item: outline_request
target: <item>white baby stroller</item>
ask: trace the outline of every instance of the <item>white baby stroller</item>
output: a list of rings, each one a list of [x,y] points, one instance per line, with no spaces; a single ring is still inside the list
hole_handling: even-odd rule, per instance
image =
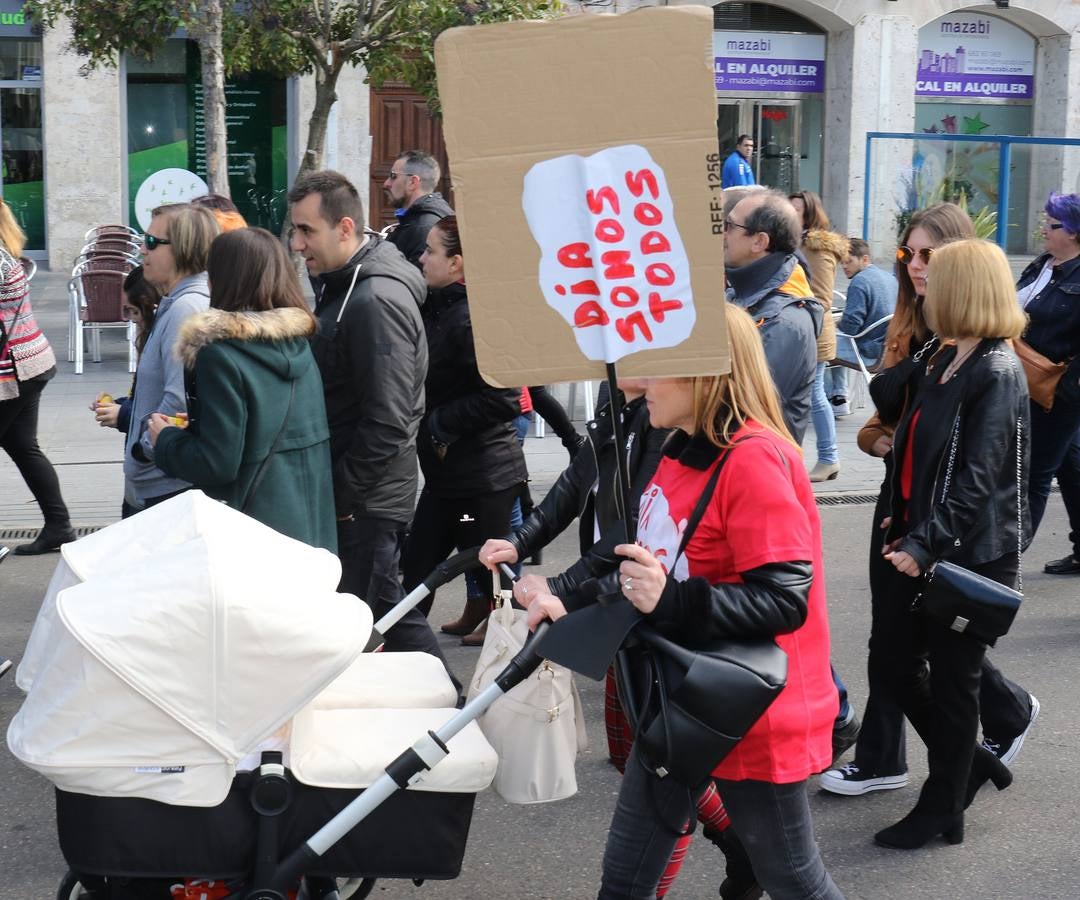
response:
[[[355,597],[335,593],[341,570],[335,556],[285,537],[193,490],[65,547],[16,676],[28,698],[10,725],[7,741],[14,755],[55,783],[60,847],[72,871],[58,889],[63,900],[192,897],[279,900],[296,897],[338,897],[336,879],[350,879],[354,897],[366,896],[374,878],[449,879],[460,871],[476,793],[491,783],[499,760],[473,720],[541,662],[524,650],[489,690],[458,712],[456,692],[441,662],[424,654],[362,653],[372,631],[371,611]],[[444,581],[461,570],[443,567]]]

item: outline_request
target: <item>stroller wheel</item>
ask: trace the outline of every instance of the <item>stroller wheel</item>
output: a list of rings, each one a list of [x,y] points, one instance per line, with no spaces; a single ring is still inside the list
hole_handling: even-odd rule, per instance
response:
[[[365,900],[372,892],[376,883],[375,879],[368,878],[366,879],[350,879],[339,886],[339,897],[343,900]]]
[[[62,879],[58,888],[56,896],[57,900],[94,900],[94,895],[85,889],[81,883],[78,875],[69,870]]]

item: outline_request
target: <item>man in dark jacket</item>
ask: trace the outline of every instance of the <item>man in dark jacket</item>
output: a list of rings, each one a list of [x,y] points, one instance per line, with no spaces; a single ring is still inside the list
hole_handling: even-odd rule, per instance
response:
[[[769,368],[779,394],[785,422],[797,442],[801,444],[810,418],[810,396],[817,360],[816,337],[821,330],[823,310],[814,300],[806,273],[795,254],[800,238],[799,219],[790,201],[778,191],[760,191],[748,195],[733,208],[725,224],[725,273],[729,284],[728,299],[748,312],[758,324]]]
[[[366,600],[377,619],[402,597],[398,574],[402,534],[412,516],[417,490],[416,436],[424,408],[424,383],[429,358],[420,309],[427,292],[422,276],[395,248],[376,236],[363,234],[363,208],[355,187],[341,173],[320,170],[298,179],[288,195],[292,223],[291,248],[303,256],[315,291],[318,331],[310,342],[322,376],[329,427],[339,551],[343,571],[340,589]],[[394,626],[386,641],[387,650],[424,650],[445,660],[425,617],[415,610]]]
[[[387,237],[415,267],[420,268],[420,256],[424,252],[428,232],[437,221],[453,213],[453,209],[435,189],[441,177],[441,168],[433,156],[418,150],[413,150],[404,153],[396,159],[383,186],[389,199],[395,204],[398,223]]]

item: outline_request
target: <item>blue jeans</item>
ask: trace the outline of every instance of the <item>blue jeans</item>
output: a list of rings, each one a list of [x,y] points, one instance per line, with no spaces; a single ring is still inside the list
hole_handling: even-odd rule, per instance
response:
[[[642,766],[635,743],[629,755],[608,836],[603,859],[602,881],[597,900],[654,900],[659,881],[670,859],[679,835],[696,816],[696,804],[704,789],[691,790],[669,777],[662,779]]]
[[[838,674],[834,666],[831,665],[831,674],[839,696],[839,709],[834,727],[839,727],[846,724],[852,713],[848,697],[848,692],[844,683]]]
[[[733,781],[717,779],[717,788],[730,817],[732,826],[745,848],[758,882],[772,900],[843,900],[843,895],[826,870],[815,840],[805,781],[787,784],[773,784],[755,780]]]
[[[834,463],[838,461],[835,421],[832,406],[827,397],[824,386],[825,362],[818,362],[811,394],[811,420],[815,431],[818,461],[826,463]]]

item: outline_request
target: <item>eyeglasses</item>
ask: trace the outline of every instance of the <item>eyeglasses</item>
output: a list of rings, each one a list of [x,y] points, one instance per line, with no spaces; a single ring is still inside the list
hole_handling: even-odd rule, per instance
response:
[[[147,250],[152,251],[160,245],[168,245],[172,243],[171,240],[157,237],[154,234],[146,233],[143,239]]]
[[[907,265],[911,263],[917,255],[920,258],[924,265],[928,265],[931,258],[934,252],[934,248],[927,247],[918,250],[914,250],[906,245],[901,245],[896,252],[896,260],[902,264]]]
[[[741,228],[748,233],[753,233],[746,225],[736,222],[729,218],[724,221],[725,229],[733,227]]]
[[[398,177],[409,177],[413,173],[401,172],[397,172],[391,171],[388,176],[387,180],[394,181]]]
[[[1063,223],[1057,222],[1059,223],[1047,223],[1047,228],[1050,230],[1058,230],[1064,228]]]

